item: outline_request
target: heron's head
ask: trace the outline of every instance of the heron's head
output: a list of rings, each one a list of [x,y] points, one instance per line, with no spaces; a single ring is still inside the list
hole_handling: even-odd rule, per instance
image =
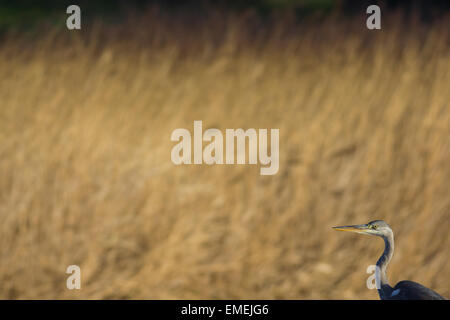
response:
[[[387,236],[393,232],[390,227],[387,223],[382,220],[376,220],[370,222],[366,224],[356,225],[342,226],[332,227],[336,230],[341,231],[345,231],[358,233],[383,237]]]

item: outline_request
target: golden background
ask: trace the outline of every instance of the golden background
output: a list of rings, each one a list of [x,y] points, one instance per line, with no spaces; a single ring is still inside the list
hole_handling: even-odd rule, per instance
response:
[[[152,7],[147,11],[131,13],[124,23],[113,25],[96,21],[78,31],[48,29],[34,36],[5,34],[0,50],[0,298],[96,299],[101,298],[190,299],[378,299],[377,291],[366,289],[367,267],[375,262],[383,250],[382,240],[332,231],[334,225],[365,223],[377,219],[385,219],[395,231],[396,249],[388,274],[392,285],[403,279],[418,281],[445,296],[450,297],[449,237],[450,217],[450,54],[448,17],[425,26],[412,18],[404,19],[400,13],[383,16],[381,31],[368,31],[365,26],[365,16],[345,20],[331,16],[320,22],[280,17],[263,26],[256,15],[214,12],[202,18],[179,13],[175,19]],[[170,160],[172,131],[180,127],[193,131],[193,120],[203,120],[203,128],[278,128],[280,132],[280,170],[275,176],[261,176],[256,165],[174,165]],[[81,266],[81,290],[67,290],[65,269],[72,264]]]

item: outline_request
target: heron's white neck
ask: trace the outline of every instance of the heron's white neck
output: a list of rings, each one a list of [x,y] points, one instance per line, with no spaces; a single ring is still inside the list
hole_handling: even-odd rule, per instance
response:
[[[386,273],[387,267],[393,255],[394,251],[394,237],[392,231],[386,235],[382,236],[385,243],[385,249],[382,255],[377,262],[376,278],[377,284],[381,285],[381,290],[384,287],[390,287]],[[381,291],[380,294],[381,296]]]

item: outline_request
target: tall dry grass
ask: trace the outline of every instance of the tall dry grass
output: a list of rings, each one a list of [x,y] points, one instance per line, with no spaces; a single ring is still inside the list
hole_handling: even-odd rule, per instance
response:
[[[45,30],[35,37],[11,35],[4,37],[0,51],[0,298],[184,298],[377,299],[377,292],[366,288],[366,267],[375,263],[384,246],[381,240],[334,232],[330,226],[385,219],[396,232],[396,251],[388,273],[392,284],[404,278],[420,282],[450,297],[449,239],[450,215],[450,54],[448,19],[428,25],[394,15],[383,19],[383,31],[367,31],[363,17],[349,21],[336,17],[320,22],[297,22],[275,19],[266,25],[250,14],[235,15],[213,12],[208,16],[171,13],[153,10],[131,16],[119,25],[88,24],[79,32]],[[227,166],[174,166],[170,160],[171,132],[177,128],[193,128],[193,120],[202,120],[204,127],[227,128],[280,128],[280,170],[276,176],[260,176],[258,166],[243,165]],[[77,263],[82,269],[82,290],[66,290],[66,266]]]

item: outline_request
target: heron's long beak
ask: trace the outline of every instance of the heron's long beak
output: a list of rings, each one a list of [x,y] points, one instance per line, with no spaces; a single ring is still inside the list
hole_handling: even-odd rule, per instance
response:
[[[368,224],[361,224],[363,225],[359,225],[341,226],[337,226],[332,228],[338,231],[343,231],[361,233],[366,234],[368,230],[370,230],[367,225]]]

